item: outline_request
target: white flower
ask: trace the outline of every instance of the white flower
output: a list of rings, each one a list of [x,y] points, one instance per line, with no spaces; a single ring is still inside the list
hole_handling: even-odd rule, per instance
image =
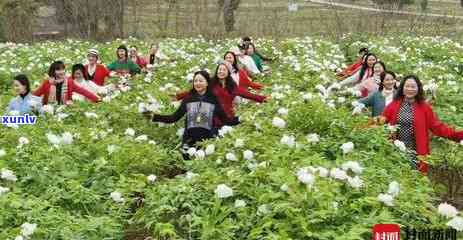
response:
[[[13,182],[17,181],[17,177],[15,175],[13,171],[6,169],[2,168],[4,169],[1,169],[1,173],[0,178],[1,178],[8,181],[13,181]]]
[[[362,180],[357,176],[356,176],[353,178],[349,177],[348,180],[348,184],[352,187],[357,189],[361,188],[363,184],[363,180]]]
[[[20,235],[18,236],[13,240],[24,240],[24,237]]]
[[[148,140],[148,136],[146,135],[142,135],[138,136],[135,140],[135,141],[140,142],[147,141]]]
[[[197,148],[191,147],[187,150],[188,155],[190,156],[194,156],[197,150],[195,149]]]
[[[393,200],[394,200],[393,196],[389,194],[379,194],[377,198],[378,200],[379,201],[383,203],[387,206],[394,206]]]
[[[322,167],[318,167],[317,169],[319,173],[319,176],[322,177],[327,177],[329,173],[329,172],[326,168]]]
[[[180,137],[183,136],[184,132],[185,129],[183,128],[181,128],[177,130],[176,135]]]
[[[232,127],[225,125],[227,126],[224,126],[218,131],[220,136],[222,137],[228,133],[230,133],[233,129]]]
[[[338,168],[332,168],[330,172],[330,176],[335,179],[344,180],[348,179],[348,176],[346,172],[345,171]]]
[[[348,143],[341,144],[343,145],[340,147],[343,151],[344,154],[346,154],[350,152],[354,149],[354,143],[350,142],[346,142]]]
[[[463,218],[461,217],[454,217],[453,219],[449,221],[446,225],[453,228],[458,231],[463,231]]]
[[[453,206],[449,204],[445,203],[441,203],[438,207],[438,213],[448,218],[451,218],[456,216],[457,214],[458,216],[458,210]]]
[[[231,188],[224,184],[221,184],[216,187],[215,192],[219,198],[227,198],[233,196],[233,190]]]
[[[146,112],[147,110],[145,103],[141,102],[143,103],[139,103],[138,106],[138,112],[141,113]]]
[[[463,140],[461,140],[460,143],[460,145],[463,145]]]
[[[266,204],[262,204],[264,205],[260,205],[258,208],[257,213],[259,215],[265,215],[270,213],[270,207]]]
[[[197,150],[195,153],[195,155],[196,159],[201,160],[203,160],[204,159],[206,155],[204,151],[202,150]]]
[[[288,115],[288,109],[286,108],[279,108],[278,110],[278,114],[283,115]]]
[[[53,115],[54,113],[54,107],[51,105],[46,105],[42,106],[42,111],[49,114]]]
[[[237,161],[237,157],[232,153],[227,153],[226,155],[226,159],[230,161]]]
[[[290,147],[292,147],[296,144],[295,139],[295,138],[296,137],[292,136],[285,135],[281,138],[280,143],[286,145]]]
[[[67,132],[66,132],[62,134],[61,138],[61,142],[66,145],[72,144],[73,140],[73,135],[71,133]]]
[[[244,140],[242,139],[236,139],[234,145],[236,148],[239,148],[244,146]]]
[[[85,112],[84,115],[88,118],[98,118],[98,115],[96,113],[92,112]]]
[[[37,227],[37,224],[33,224],[26,222],[21,225],[21,235],[24,235],[22,236],[27,237],[33,234]]]
[[[125,135],[133,137],[134,135],[135,137],[135,130],[131,128],[127,128],[125,132]]]
[[[315,177],[306,170],[308,169],[299,169],[297,173],[297,177],[299,181],[305,184],[309,185],[313,185],[313,184],[315,181]]]
[[[278,117],[274,117],[272,122],[273,126],[280,128],[285,128],[286,124],[286,122],[282,119]]]
[[[405,142],[403,142],[399,140],[394,140],[394,145],[398,148],[403,152],[406,152],[407,148],[404,143]]]
[[[287,184],[283,184],[280,188],[281,191],[287,192],[289,189],[288,185]]]
[[[120,203],[124,202],[124,198],[122,198],[122,194],[116,191],[114,193],[113,191],[110,195],[110,196],[112,199],[114,201],[118,203]]]
[[[6,151],[4,149],[0,149],[0,157],[2,157],[6,155]]]
[[[243,153],[243,158],[246,160],[252,160],[254,157],[254,153],[250,150],[245,150]]]
[[[148,176],[147,177],[148,182],[153,183],[156,181],[157,177],[157,176],[152,174]]]
[[[30,141],[25,137],[20,137],[18,141],[19,141],[19,144],[20,146],[25,145],[30,143]]]
[[[61,139],[60,137],[56,135],[51,133],[47,133],[46,136],[50,143],[54,145],[60,145],[61,143]]]
[[[236,200],[235,201],[235,205],[234,203],[235,208],[239,208],[244,207],[246,206],[246,202],[243,200],[238,199]]]
[[[391,196],[396,197],[400,192],[400,186],[398,182],[394,181],[390,183],[389,186],[388,190],[388,194],[393,195]]]
[[[355,173],[357,174],[361,174],[363,170],[363,169],[358,162],[354,161],[348,161],[342,165],[342,169],[347,171],[348,170],[350,169],[351,170]]]
[[[9,192],[10,189],[5,187],[0,186],[0,196],[5,193]]]
[[[187,180],[191,180],[195,177],[199,175],[198,174],[188,171],[185,176],[185,177]]]
[[[306,136],[308,142],[311,143],[316,143],[320,141],[319,136],[318,134],[314,133],[312,134],[308,134],[307,137]]]
[[[388,124],[387,129],[391,132],[396,132],[397,130],[397,125],[394,125]]]
[[[206,155],[210,155],[214,153],[215,151],[215,145],[211,144],[210,144],[206,146],[205,153]]]

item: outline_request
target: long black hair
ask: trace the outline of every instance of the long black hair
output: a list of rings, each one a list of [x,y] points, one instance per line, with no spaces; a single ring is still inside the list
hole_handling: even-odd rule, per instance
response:
[[[233,56],[234,60],[232,64],[231,64],[233,68],[234,71],[236,72],[240,71],[239,70],[236,54],[235,53],[231,51],[227,51],[224,55],[225,56],[223,57],[225,61],[225,57],[229,54],[231,54]]]
[[[214,86],[217,84],[221,84],[220,81],[220,79],[218,77],[218,70],[221,65],[225,66],[228,72],[228,76],[224,79],[225,83],[225,87],[229,93],[232,93],[237,86],[235,82],[231,76],[230,71],[227,65],[223,62],[222,62],[218,64],[215,71],[215,74],[211,81],[211,85]]]
[[[383,82],[384,82],[386,75],[390,75],[395,79],[396,79],[396,75],[395,73],[391,71],[387,71],[385,70],[384,72],[380,74],[380,82],[378,91],[382,91],[384,88]],[[394,83],[394,89],[397,89],[397,87]]]
[[[74,75],[79,69],[82,73],[83,77],[85,80],[89,80],[87,72],[85,69],[84,65],[79,63],[78,64],[74,64],[72,67],[72,75],[71,75],[74,80]]]
[[[375,59],[377,59],[376,55],[372,53],[368,53],[365,57],[362,65],[361,70],[360,68],[359,80],[362,80],[364,76],[365,75],[368,68],[368,58],[371,56],[375,57]]]
[[[193,78],[192,84],[194,85],[194,84],[194,80],[197,75],[200,75],[205,78],[208,84],[206,92],[206,95],[210,95],[212,94],[211,87],[211,80],[210,76],[208,72],[204,70],[200,70],[200,71],[195,72]],[[197,94],[197,92],[193,85],[191,91],[190,89],[190,94],[192,95]]]
[[[14,77],[13,81],[17,81],[22,85],[26,87],[26,93],[23,95],[25,95],[29,94],[30,90],[30,84],[29,80],[25,74],[19,74]]]
[[[416,82],[418,89],[417,95],[415,97],[415,101],[419,103],[424,101],[425,99],[423,85],[419,78],[415,75],[409,75],[405,77],[404,77],[400,84],[400,85],[395,96],[394,95],[394,100],[399,100],[403,98],[404,96],[404,86],[407,80],[413,80]]]
[[[48,76],[51,77],[56,78],[56,70],[61,70],[65,69],[65,66],[63,61],[54,61],[50,66],[48,72]]]

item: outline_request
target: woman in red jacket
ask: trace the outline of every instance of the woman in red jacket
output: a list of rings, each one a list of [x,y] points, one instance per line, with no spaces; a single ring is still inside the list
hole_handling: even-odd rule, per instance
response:
[[[230,74],[231,70],[231,66],[229,69],[229,64],[225,62],[221,62],[217,67],[213,78],[211,82],[211,88],[213,93],[217,98],[228,119],[234,119],[235,115],[233,102],[234,98],[238,96],[252,100],[261,103],[265,101],[271,97],[259,95],[254,94],[249,92],[245,89],[236,85]],[[176,95],[178,100],[182,99],[189,94],[186,92],[182,92]],[[218,119],[214,119],[215,123],[213,124],[218,128],[222,127],[224,124]]]
[[[246,70],[242,68],[239,67],[235,53],[229,51],[225,53],[224,58],[225,61],[231,64],[232,68],[231,75],[233,79],[238,86],[243,88],[246,89],[251,88],[257,90],[261,90],[263,87],[263,85],[259,83],[253,82],[248,75]]]
[[[103,65],[98,63],[99,56],[99,52],[95,49],[90,49],[88,52],[87,57],[89,64],[85,65],[85,69],[87,73],[89,80],[93,81],[95,83],[100,86],[103,86],[107,77],[109,77],[110,71]]]
[[[72,78],[67,78],[65,75],[65,64],[61,61],[55,61],[50,66],[48,74],[49,78],[44,81],[39,88],[32,93],[36,96],[42,96],[42,101],[43,105],[50,104],[57,104],[59,105],[72,103],[72,94],[75,92],[84,96],[93,102],[97,102],[101,99],[98,96],[85,89],[81,87],[72,80]]]
[[[383,116],[386,122],[392,125],[398,125],[398,129],[394,137],[396,139],[402,141],[410,152],[412,163],[418,170],[425,174],[427,173],[428,166],[426,162],[421,159],[430,153],[429,141],[430,143],[429,131],[438,136],[447,138],[455,141],[459,141],[463,140],[463,131],[457,131],[441,122],[433,111],[431,106],[425,100],[423,86],[420,80],[415,75],[408,75],[401,83],[393,102],[388,105],[383,112]]]

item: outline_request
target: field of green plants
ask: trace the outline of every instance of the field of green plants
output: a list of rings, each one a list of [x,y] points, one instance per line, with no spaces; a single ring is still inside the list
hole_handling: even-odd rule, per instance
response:
[[[183,121],[170,125],[154,124],[144,119],[140,111],[143,105],[159,107],[161,113],[172,113],[179,104],[169,96],[179,90],[191,88],[186,76],[203,67],[213,73],[217,62],[238,40],[209,41],[199,37],[191,39],[164,39],[160,48],[174,61],[157,64],[154,72],[138,76],[130,80],[130,87],[106,97],[99,104],[77,103],[65,108],[49,108],[36,125],[0,126],[0,239],[10,240],[33,239],[133,239],[137,235],[159,239],[371,239],[372,225],[379,223],[393,223],[420,228],[454,228],[463,231],[463,214],[441,202],[438,190],[429,179],[411,168],[404,153],[387,140],[388,130],[387,125],[363,129],[369,115],[351,116],[353,96],[347,89],[327,96],[323,89],[335,81],[335,70],[353,61],[357,49],[366,45],[386,63],[388,69],[401,75],[416,74],[425,82],[427,91],[434,91],[433,107],[443,122],[463,128],[463,46],[449,39],[404,37],[357,40],[347,37],[338,43],[312,38],[295,38],[278,42],[268,39],[260,39],[255,42],[262,53],[278,58],[271,65],[272,74],[253,79],[266,85],[263,94],[272,96],[271,101],[263,104],[247,103],[239,105],[238,111],[242,124],[233,128],[222,129],[220,138],[205,142],[202,150],[190,149],[193,160],[184,162],[179,151]],[[149,43],[132,38],[105,43],[95,43],[72,40],[31,44],[7,44],[0,52],[0,108],[3,112],[12,96],[10,92],[11,79],[16,74],[25,72],[34,83],[34,89],[44,79],[49,65],[54,60],[64,60],[69,71],[72,64],[84,61],[88,48],[98,48],[105,64],[116,58],[115,50],[120,43],[135,44],[145,53]],[[463,145],[443,139],[433,138],[431,165],[463,168]],[[117,83],[125,79],[111,78],[110,82]]]

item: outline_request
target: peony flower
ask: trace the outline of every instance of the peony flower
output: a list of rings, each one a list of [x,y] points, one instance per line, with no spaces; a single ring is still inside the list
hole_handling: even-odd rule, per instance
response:
[[[21,225],[21,235],[25,237],[28,237],[34,233],[37,227],[37,224],[33,224],[26,222]]]
[[[349,177],[348,180],[348,184],[352,187],[357,189],[361,188],[363,184],[363,180],[362,180],[357,176],[356,176],[353,178]]]
[[[140,142],[147,141],[148,140],[148,136],[146,135],[142,135],[138,136],[136,139],[135,137],[135,141]]]
[[[234,145],[236,148],[239,148],[244,146],[244,140],[242,139],[236,139]]]
[[[2,157],[6,155],[6,151],[4,149],[0,149],[0,157]]]
[[[377,198],[378,200],[379,201],[383,203],[387,206],[394,206],[393,200],[394,200],[393,196],[389,194],[379,194]]]
[[[329,174],[329,172],[326,168],[322,167],[318,167],[317,169],[320,177],[327,177]]]
[[[18,139],[19,143],[20,146],[25,145],[30,143],[30,141],[25,137],[21,137]]]
[[[61,142],[66,145],[68,145],[72,144],[73,140],[73,135],[71,133],[67,132],[66,132],[62,134],[61,138]]]
[[[246,206],[246,202],[243,200],[238,199],[236,200],[235,201],[235,205],[234,203],[235,208],[239,208],[244,207]]]
[[[118,146],[112,145],[108,145],[107,148],[108,153],[111,154],[116,151],[117,147]]]
[[[85,112],[84,115],[88,118],[98,118],[98,115],[96,113],[92,112]]]
[[[133,137],[134,135],[135,137],[135,130],[131,128],[127,128],[125,132],[125,135]]]
[[[243,158],[246,160],[252,160],[254,157],[254,153],[250,150],[245,150],[243,153]]]
[[[124,198],[122,198],[122,194],[116,191],[114,193],[113,191],[110,195],[110,196],[112,199],[114,201],[118,203],[120,203],[124,202]]]
[[[445,203],[441,203],[438,207],[438,212],[439,214],[444,216],[448,218],[452,218],[458,215],[458,210],[453,206],[449,204]]]
[[[344,180],[348,179],[348,177],[349,177],[345,171],[338,168],[332,168],[330,172],[330,176],[335,179]]]
[[[280,128],[285,128],[286,124],[286,122],[282,119],[278,117],[274,117],[272,122],[273,126]]]
[[[226,155],[226,159],[230,161],[237,161],[237,160],[236,156],[232,153],[227,153]]]
[[[353,172],[357,174],[361,174],[363,171],[363,169],[358,162],[354,161],[348,161],[342,165],[342,169],[347,171],[348,170],[350,169]]]
[[[279,108],[277,112],[279,113],[277,114],[284,115],[288,115],[288,109],[286,108]]]
[[[182,137],[184,133],[185,129],[183,128],[181,128],[177,130],[176,134],[178,137]]]
[[[5,193],[9,192],[11,190],[8,188],[0,186],[0,197]]]
[[[299,181],[305,184],[309,185],[313,185],[313,184],[315,181],[315,177],[311,174],[305,169],[299,169],[297,173],[297,177]]]
[[[461,217],[454,217],[453,219],[449,221],[446,225],[458,231],[463,231],[463,218]]]
[[[269,214],[271,210],[270,209],[269,205],[265,204],[263,204],[259,206],[257,212],[258,215],[265,215]]]
[[[281,191],[286,192],[290,189],[289,188],[287,184],[283,184],[280,188]]]
[[[196,148],[192,147],[190,147],[187,151],[188,155],[191,156],[195,155],[196,151],[197,151]]]
[[[1,178],[8,181],[13,181],[13,182],[17,181],[17,177],[15,175],[13,171],[6,169],[2,168],[1,171],[1,173],[0,178]]]
[[[463,140],[461,140],[460,143],[460,145],[463,145]]]
[[[296,144],[295,142],[295,138],[296,137],[292,136],[285,135],[281,138],[280,143],[286,145],[290,147],[292,147]]]
[[[202,150],[197,150],[195,153],[195,155],[196,159],[201,160],[203,160],[204,159],[206,155],[204,151]]]
[[[394,181],[390,183],[389,186],[388,190],[388,194],[393,195],[391,196],[396,197],[400,192],[400,186],[398,182]]]
[[[46,136],[50,143],[54,145],[60,145],[61,143],[61,139],[60,137],[56,135],[51,133],[47,133]]]
[[[354,143],[350,142],[346,142],[348,143],[341,144],[343,145],[340,147],[343,151],[344,154],[346,154],[350,152],[354,149]]]
[[[54,113],[54,107],[51,105],[46,105],[42,106],[42,111],[49,114],[53,115]]]
[[[219,130],[219,135],[222,137],[231,132],[232,130],[233,132],[233,128],[229,126],[226,125],[224,126],[220,129]]]
[[[210,144],[206,146],[205,153],[206,155],[210,155],[214,153],[215,151],[215,145],[211,144]]]
[[[406,152],[407,148],[404,143],[405,142],[403,142],[399,140],[394,140],[394,145],[398,148],[403,152]]]
[[[308,134],[307,137],[306,136],[308,142],[311,143],[316,143],[320,141],[319,136],[318,134],[314,133],[312,134]]]
[[[157,176],[152,174],[148,176],[147,177],[148,182],[153,183],[156,181],[157,177]]]
[[[188,180],[192,180],[194,177],[199,176],[198,174],[188,171],[185,176],[186,179]]]
[[[18,236],[13,240],[25,240],[23,236],[22,235],[20,235]]]
[[[224,184],[221,184],[216,187],[215,192],[217,194],[218,198],[227,198],[233,196],[233,190],[231,188]]]

